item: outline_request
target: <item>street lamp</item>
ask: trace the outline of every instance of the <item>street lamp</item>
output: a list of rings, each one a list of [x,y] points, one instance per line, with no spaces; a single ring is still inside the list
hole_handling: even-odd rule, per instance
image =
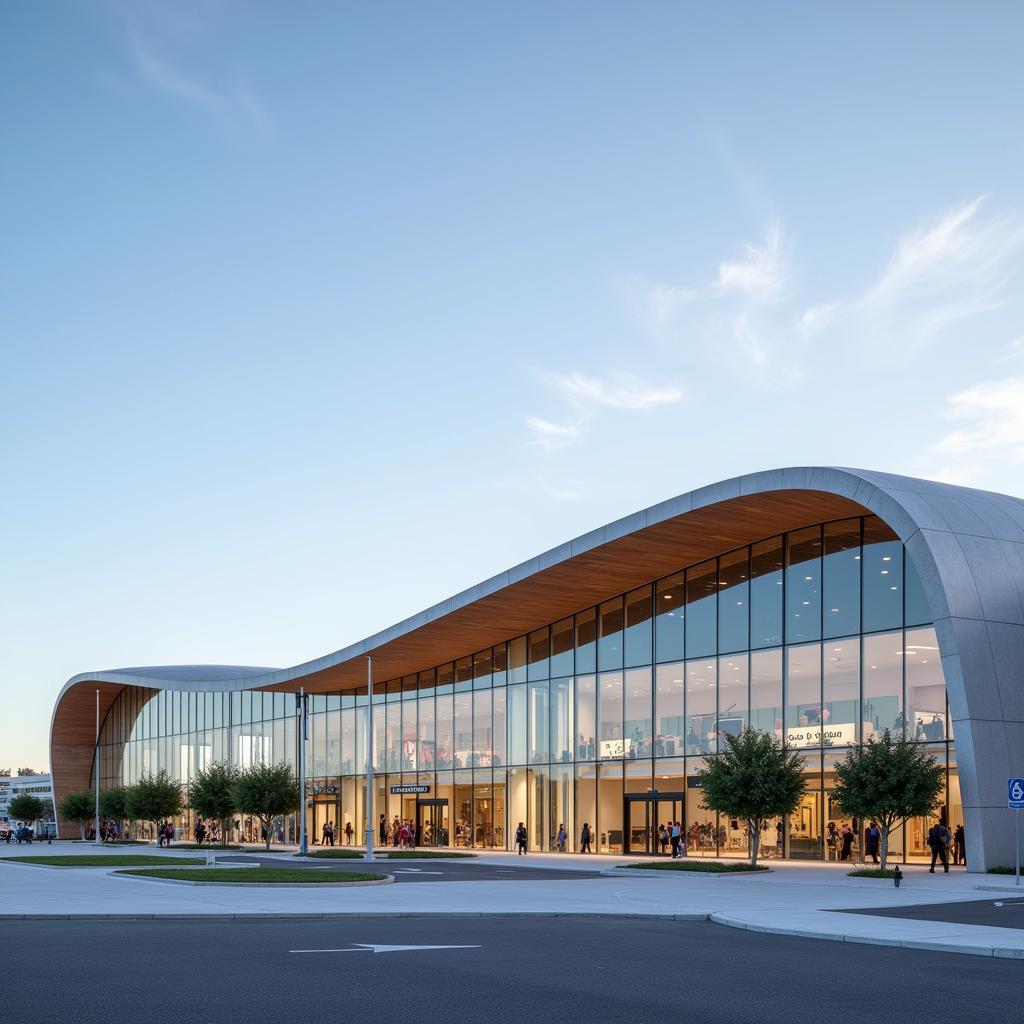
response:
[[[367,687],[368,697],[366,719],[366,777],[367,781],[366,800],[366,828],[364,861],[373,863],[374,857],[373,780],[373,733],[372,729],[373,711],[372,701],[373,695],[372,656],[367,656]]]
[[[304,688],[300,687],[299,693],[296,697],[296,705],[299,716],[299,731],[300,799],[300,825],[299,856],[305,856],[308,852],[306,821],[307,802],[306,765],[306,745],[307,705],[308,699],[304,693]]]

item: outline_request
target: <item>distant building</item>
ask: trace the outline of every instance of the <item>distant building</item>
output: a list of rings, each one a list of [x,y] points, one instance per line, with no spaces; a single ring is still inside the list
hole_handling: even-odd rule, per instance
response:
[[[56,817],[52,778],[51,774],[35,774],[0,779],[0,793],[4,790],[3,783],[7,783],[7,806],[15,798],[21,795],[31,795],[44,802],[44,816],[36,824],[36,835],[41,836],[56,836]],[[0,815],[0,817],[7,817],[6,808]]]
[[[0,776],[0,821],[5,821],[9,820],[10,785],[11,780],[9,776]]]

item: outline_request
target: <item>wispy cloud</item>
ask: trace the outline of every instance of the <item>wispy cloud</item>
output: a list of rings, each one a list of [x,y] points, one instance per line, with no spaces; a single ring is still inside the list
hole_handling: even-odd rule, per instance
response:
[[[985,476],[989,467],[1005,472],[1006,468],[1024,466],[1024,377],[1008,377],[982,383],[955,393],[947,399],[947,415],[964,425],[951,431],[932,447],[932,452],[944,462],[934,475],[949,482],[972,483]]]
[[[528,416],[525,421],[533,442],[540,448],[546,451],[554,451],[572,444],[580,437],[580,425],[572,423],[564,423],[560,424],[535,416]]]
[[[839,308],[839,304],[833,303],[811,307],[800,316],[798,322],[798,328],[803,335],[808,336],[818,333],[826,327],[834,318]]]
[[[742,247],[742,255],[738,259],[722,261],[719,265],[715,289],[721,294],[737,292],[762,300],[775,298],[783,292],[787,282],[788,270],[783,251],[781,227],[776,223],[768,227],[762,244],[745,243]]]
[[[619,410],[636,411],[681,401],[685,393],[682,387],[675,385],[653,385],[634,378],[620,377],[606,382],[577,372],[555,378],[554,382],[556,389],[573,402],[589,405],[597,405]]]
[[[656,385],[631,376],[618,375],[604,380],[577,372],[548,377],[550,387],[563,398],[572,410],[572,417],[564,422],[557,422],[536,416],[528,416],[525,421],[534,445],[546,452],[558,450],[577,442],[593,424],[600,411],[611,410],[618,412],[638,413],[681,401],[685,398],[685,389],[678,385]]]
[[[131,52],[135,66],[141,80],[164,97],[190,105],[218,118],[239,120],[261,131],[269,129],[270,121],[263,107],[247,88],[240,83],[220,88],[208,84],[144,43],[133,33],[131,37]]]

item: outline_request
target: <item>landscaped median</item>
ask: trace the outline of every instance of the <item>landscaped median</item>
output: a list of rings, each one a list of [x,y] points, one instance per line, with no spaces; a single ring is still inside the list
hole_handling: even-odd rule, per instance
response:
[[[118,867],[164,865],[196,866],[206,864],[205,858],[189,857],[175,857],[155,855],[98,855],[30,856],[5,858],[4,863],[25,864],[48,867],[70,868],[97,867],[105,868]]]
[[[691,860],[665,860],[617,865],[617,869],[691,872],[714,874],[748,873],[755,872],[766,872],[771,869],[764,865],[752,865],[747,862],[726,862]]]
[[[392,851],[377,851],[374,855],[375,859],[397,860],[402,859],[475,859],[476,855],[468,852],[432,850],[427,851],[405,850],[396,850]],[[361,850],[347,849],[329,849],[312,850],[305,855],[310,858],[323,859],[354,859],[363,860],[365,856]]]
[[[388,883],[394,881],[388,875],[372,872],[359,872],[322,869],[315,870],[284,867],[210,867],[194,869],[160,868],[148,868],[117,871],[116,875],[192,884],[267,886],[338,886]]]

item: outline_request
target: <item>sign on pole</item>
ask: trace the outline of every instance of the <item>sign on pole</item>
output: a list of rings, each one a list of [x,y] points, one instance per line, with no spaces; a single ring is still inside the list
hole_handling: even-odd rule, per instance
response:
[[[1020,812],[1024,807],[1024,778],[1009,778],[1008,783],[1008,807],[1015,811],[1015,885],[1020,886],[1021,864],[1020,831]]]
[[[1024,778],[1010,778],[1008,781],[1008,805],[1010,809],[1019,810],[1024,808]]]

